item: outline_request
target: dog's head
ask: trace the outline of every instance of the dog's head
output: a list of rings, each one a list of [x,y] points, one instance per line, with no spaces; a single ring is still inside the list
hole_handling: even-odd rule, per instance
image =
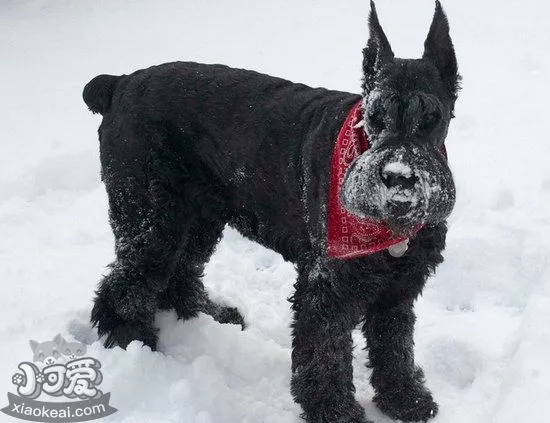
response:
[[[449,33],[449,24],[440,4],[437,0],[435,13],[425,44],[425,50],[422,59],[396,59],[379,22],[375,7],[372,1],[369,21],[370,37],[364,52],[363,71],[364,127],[369,139],[370,148],[353,163],[346,175],[342,191],[342,203],[349,211],[358,216],[386,222],[395,233],[405,236],[420,225],[440,222],[450,214],[455,202],[455,189],[451,172],[447,164],[443,146],[453,112],[460,80],[454,48]]]

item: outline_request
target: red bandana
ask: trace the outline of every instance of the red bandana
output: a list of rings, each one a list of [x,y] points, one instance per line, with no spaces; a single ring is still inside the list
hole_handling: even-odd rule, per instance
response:
[[[346,172],[355,159],[368,150],[369,146],[367,136],[361,123],[363,118],[362,101],[360,101],[350,111],[339,133],[334,149],[332,161],[329,200],[328,223],[328,254],[329,258],[350,259],[375,253],[402,242],[408,238],[395,236],[385,223],[360,218],[348,212],[341,203],[340,198],[342,186]]]

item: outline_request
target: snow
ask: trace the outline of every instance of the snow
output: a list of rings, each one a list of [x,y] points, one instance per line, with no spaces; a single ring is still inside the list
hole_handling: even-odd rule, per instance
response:
[[[0,313],[0,399],[3,408],[18,362],[32,359],[29,340],[48,341],[60,331],[66,339],[88,342],[88,354],[100,360],[104,374],[103,390],[112,394],[111,404],[120,411],[104,420],[117,423],[150,422],[238,423],[243,422],[298,423],[300,410],[289,394],[290,354],[289,303],[295,271],[281,257],[254,244],[229,229],[208,267],[205,281],[214,298],[240,307],[250,328],[242,333],[237,326],[219,325],[206,315],[182,324],[169,312],[159,314],[160,353],[132,343],[127,350],[102,348],[88,322],[94,288],[113,256],[113,241],[108,224],[106,197],[100,182],[96,134],[99,118],[87,112],[80,96],[83,85],[98,73],[123,73],[154,64],[179,59],[221,63],[258,70],[313,85],[358,92],[360,83],[361,50],[366,41],[368,2],[356,0],[344,4],[328,1],[215,2],[91,0],[5,0],[0,3],[0,131],[0,279],[3,291]],[[546,23],[550,5],[536,0],[495,2],[447,0],[445,4],[464,81],[446,144],[457,186],[457,203],[450,222],[446,260],[417,303],[416,354],[441,409],[434,423],[546,422],[550,383],[550,172],[548,168],[550,122],[544,115],[550,90],[548,82],[550,33]],[[420,57],[433,10],[433,2],[390,2],[379,0],[378,15],[397,56]],[[355,332],[357,397],[375,423],[390,422],[373,406],[361,335]],[[17,422],[2,414],[0,422]]]
[[[411,168],[406,164],[399,161],[391,161],[386,164],[383,169],[383,174],[392,174],[405,177],[406,178],[410,178],[413,172]]]
[[[382,179],[382,183],[380,186],[380,197],[382,202],[381,206],[384,207],[388,202],[395,203],[409,203],[413,210],[419,203],[421,197],[426,208],[431,196],[432,190],[441,190],[441,186],[436,184],[432,186],[428,172],[422,172],[418,169],[412,170],[408,164],[403,162],[404,149],[400,148],[391,152],[388,161],[384,166],[381,173]],[[410,178],[414,175],[417,179],[412,188],[404,188],[398,184],[396,185],[387,187],[384,181],[392,175]]]
[[[358,217],[370,219],[385,218],[390,222],[396,214],[395,206],[400,205],[406,207],[397,209],[402,219],[406,220],[410,229],[427,221],[427,217],[436,213],[443,218],[452,210],[455,194],[451,171],[436,158],[439,153],[434,150],[430,151],[414,146],[402,146],[395,148],[369,149],[356,159],[345,177],[342,187],[342,201],[347,210]],[[408,182],[395,183],[391,175],[407,178]]]

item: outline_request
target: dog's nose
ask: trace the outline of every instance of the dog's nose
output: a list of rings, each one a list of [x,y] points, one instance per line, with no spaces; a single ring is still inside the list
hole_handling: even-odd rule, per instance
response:
[[[398,188],[408,189],[413,188],[415,184],[418,180],[417,176],[412,172],[410,170],[406,171],[402,171],[401,169],[388,169],[387,167],[382,170],[381,175],[381,179],[384,185],[389,188],[400,187]]]

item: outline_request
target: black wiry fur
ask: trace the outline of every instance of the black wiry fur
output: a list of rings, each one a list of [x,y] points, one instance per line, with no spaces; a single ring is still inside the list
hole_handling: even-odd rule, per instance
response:
[[[136,339],[155,349],[157,338],[152,322],[156,310],[174,308],[180,318],[189,319],[204,311],[223,323],[245,324],[237,309],[216,304],[209,299],[201,281],[204,265],[212,254],[226,223],[297,265],[298,277],[291,300],[294,313],[291,389],[308,422],[366,423],[364,412],[354,398],[351,330],[361,323],[367,341],[375,399],[380,408],[391,417],[404,420],[428,420],[438,409],[423,381],[422,371],[415,365],[413,352],[414,302],[438,264],[443,261],[447,217],[455,201],[451,174],[440,152],[452,114],[459,81],[454,51],[448,32],[448,22],[438,2],[422,60],[395,59],[372,4],[370,20],[371,36],[364,54],[363,96],[302,85],[250,71],[187,62],[169,63],[121,76],[100,75],[84,88],[84,100],[92,111],[104,115],[99,131],[102,176],[109,198],[110,218],[116,241],[116,260],[99,286],[91,319],[108,346],[124,346]],[[365,101],[365,129],[373,146],[350,170],[344,203],[351,211],[387,221],[394,230],[405,233],[418,223],[425,227],[410,240],[410,249],[400,259],[383,252],[348,261],[327,258],[327,204],[331,159],[336,136],[348,112],[362,97]],[[375,204],[371,188],[418,195],[420,177],[426,178],[421,187],[435,188],[420,202]],[[402,157],[419,176],[387,174],[383,162],[396,151],[403,151]]]

